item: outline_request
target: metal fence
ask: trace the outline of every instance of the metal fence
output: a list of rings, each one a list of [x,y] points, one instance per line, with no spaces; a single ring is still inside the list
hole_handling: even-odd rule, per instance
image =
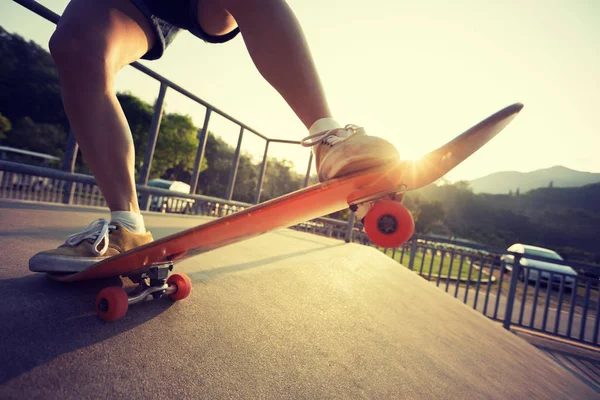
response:
[[[73,205],[107,207],[106,203],[93,177],[88,175],[72,173],[48,168],[29,165],[0,160],[0,198],[5,199],[59,203]],[[219,217],[224,216],[251,206],[251,204],[207,196],[187,194],[138,184],[137,189],[140,198],[147,199],[143,211],[155,211],[186,214],[196,214]]]

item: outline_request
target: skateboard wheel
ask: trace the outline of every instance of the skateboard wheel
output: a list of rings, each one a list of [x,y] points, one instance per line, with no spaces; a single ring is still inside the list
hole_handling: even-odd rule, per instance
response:
[[[398,202],[390,200],[384,200],[375,203],[367,213],[364,219],[364,228],[366,233],[369,238],[375,245],[386,248],[392,248],[397,247],[406,242],[412,235],[414,231],[414,221],[410,212],[405,206]]]
[[[177,301],[182,300],[188,297],[192,290],[192,283],[189,277],[185,274],[181,274],[177,273],[170,276],[167,280],[167,284],[171,285],[172,284],[177,287],[177,291],[174,293],[169,295],[172,300]]]
[[[120,319],[126,314],[128,307],[128,296],[124,289],[120,287],[109,287],[101,290],[96,299],[96,311],[100,318],[105,321],[112,321]]]

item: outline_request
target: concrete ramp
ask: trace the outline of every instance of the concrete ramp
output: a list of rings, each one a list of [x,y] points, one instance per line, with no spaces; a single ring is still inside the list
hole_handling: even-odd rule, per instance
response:
[[[92,304],[98,289],[115,282],[109,280],[69,284],[57,283],[27,270],[27,258],[34,252],[65,239],[65,233],[83,228],[99,212],[61,207],[0,203],[0,254],[2,258],[0,285],[4,298],[0,305],[1,362],[5,366],[0,373],[0,398],[100,398],[109,397],[148,398],[405,398],[442,399],[489,398],[506,399],[527,398],[578,399],[597,398],[597,394],[536,349],[374,249],[284,229],[205,254],[177,265],[179,270],[189,274],[195,286],[189,299],[175,304],[161,300],[133,306],[123,320],[105,325],[94,314]],[[146,221],[156,238],[195,225],[203,219],[192,217],[149,216]]]

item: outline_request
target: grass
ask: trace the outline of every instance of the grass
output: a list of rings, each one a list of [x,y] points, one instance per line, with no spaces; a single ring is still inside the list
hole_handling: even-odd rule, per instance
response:
[[[461,255],[455,255],[453,259],[449,254],[444,254],[443,260],[440,252],[434,253],[430,250],[426,250],[425,255],[422,250],[416,252],[413,266],[413,270],[426,278],[430,276],[432,280],[436,280],[438,275],[443,278],[450,276],[454,280],[460,277],[461,280],[466,280],[477,281],[480,273],[474,262],[472,269],[470,259],[465,256],[462,263],[462,269],[460,268],[461,260]],[[402,257],[402,249],[396,249],[395,253],[390,249],[379,249],[383,252],[405,266],[409,265],[411,254],[410,248],[406,248]],[[489,279],[489,275],[482,271],[481,276],[482,283]]]

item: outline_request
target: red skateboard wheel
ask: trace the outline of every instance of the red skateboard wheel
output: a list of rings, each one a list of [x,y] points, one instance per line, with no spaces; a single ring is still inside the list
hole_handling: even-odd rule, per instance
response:
[[[367,213],[364,220],[364,225],[365,231],[371,242],[378,246],[386,248],[392,248],[400,246],[408,240],[412,235],[414,231],[414,221],[410,212],[405,206],[398,202],[390,200],[383,200],[375,203]]]
[[[185,274],[181,273],[177,273],[170,276],[167,280],[167,284],[171,285],[172,284],[176,286],[178,290],[174,293],[169,295],[172,300],[176,301],[181,300],[186,298],[190,295],[192,288],[192,283],[189,277]]]
[[[106,288],[100,291],[96,299],[96,311],[100,318],[105,321],[112,321],[120,319],[126,314],[128,307],[128,296],[123,288],[114,286]]]

